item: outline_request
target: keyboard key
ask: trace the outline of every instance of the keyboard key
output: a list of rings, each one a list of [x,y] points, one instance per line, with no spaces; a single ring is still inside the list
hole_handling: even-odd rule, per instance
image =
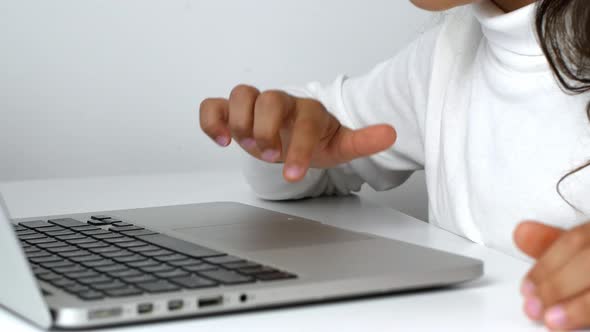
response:
[[[190,258],[182,260],[175,260],[166,262],[171,265],[181,267],[193,265],[198,265],[203,264],[203,261],[198,259]],[[163,257],[158,257],[158,259],[161,259]]]
[[[43,243],[57,242],[57,240],[52,238],[46,237],[43,238],[28,240],[25,241],[30,244],[35,245]]]
[[[263,281],[275,281],[279,280],[292,279],[296,278],[296,276],[292,274],[287,273],[278,271],[279,272],[268,273],[257,275],[256,276],[257,279]]]
[[[58,279],[55,279],[50,281],[51,284],[57,287],[62,288],[69,287],[69,286],[77,284],[76,282],[70,279],[66,278],[62,278]]]
[[[104,298],[104,297],[103,293],[96,291],[92,290],[88,290],[90,291],[82,292],[78,293],[77,296],[82,299],[85,300],[91,301],[92,300],[99,300]]]
[[[77,294],[82,292],[86,292],[90,290],[91,289],[87,286],[79,284],[76,284],[68,286],[65,290],[68,291],[66,292]]]
[[[111,238],[103,239],[103,241],[113,244],[118,244],[124,242],[128,242],[135,241],[135,239],[134,238],[126,237],[119,237],[115,238]]]
[[[279,271],[273,268],[265,266],[260,266],[256,267],[251,267],[241,268],[237,270],[240,273],[247,275],[255,275],[269,273],[279,272]]]
[[[23,247],[23,251],[28,254],[30,253],[37,252],[41,251],[42,250],[32,246],[27,246],[29,247]]]
[[[162,261],[166,262],[170,261],[174,261],[185,260],[189,258],[188,256],[180,254],[172,253],[174,254],[159,256],[157,256],[156,259]]]
[[[99,254],[114,252],[118,252],[122,250],[118,247],[112,245],[108,245],[110,246],[104,247],[92,248],[88,250],[94,253]]]
[[[154,251],[161,249],[159,247],[152,245],[145,245],[141,247],[136,247],[130,248],[128,249],[135,252],[139,252]]]
[[[70,260],[81,263],[86,262],[88,262],[98,260],[103,260],[103,258],[101,256],[92,254],[89,254],[89,255],[70,257],[69,258]]]
[[[154,275],[160,278],[167,279],[178,277],[182,277],[191,274],[181,269],[177,269],[175,270],[160,272],[158,272],[154,273]]]
[[[14,230],[14,231],[18,232],[20,231],[24,231],[28,229],[26,228],[25,227],[13,224],[12,225],[12,226]]]
[[[118,289],[123,288],[127,286],[127,284],[117,280],[116,280],[106,283],[102,283],[90,285],[93,289],[104,291],[107,290]]]
[[[254,278],[240,274],[234,271],[227,270],[221,269],[216,270],[211,270],[199,272],[199,274],[205,277],[219,282],[225,284],[238,284],[243,283],[254,282],[255,280]]]
[[[134,262],[130,262],[126,263],[127,265],[132,267],[139,268],[143,267],[159,265],[160,263],[161,262],[151,259],[146,259],[148,260]]]
[[[40,250],[42,251],[30,252],[32,253],[27,253],[26,257],[30,259],[33,258],[44,257],[51,256],[52,254],[46,251],[44,251]]]
[[[109,219],[111,219],[111,217],[106,215],[93,215],[95,216],[91,216],[92,221],[93,220],[97,220],[101,221]]]
[[[80,272],[88,270],[86,268],[80,265],[71,265],[73,266],[61,267],[52,269],[57,273],[63,274],[66,275],[70,273]]]
[[[88,224],[96,226],[100,226],[109,225],[110,223],[105,220],[106,221],[100,220],[88,220]]]
[[[67,243],[76,245],[79,244],[90,243],[94,243],[98,241],[89,237],[85,237],[83,238],[70,240],[66,240]]]
[[[80,249],[78,247],[66,244],[63,246],[48,248],[47,247],[47,251],[49,251],[53,253],[59,253],[71,251],[76,251]]]
[[[86,269],[78,272],[72,272],[64,274],[69,278],[78,280],[84,278],[95,278],[100,276],[102,275],[90,269]]]
[[[48,236],[55,237],[58,236],[69,235],[73,235],[77,234],[69,230],[59,230],[61,231],[56,231],[48,232],[44,233]]]
[[[83,265],[90,268],[105,266],[112,265],[116,263],[112,260],[108,259],[101,259],[99,260],[94,260],[82,262],[82,266]]]
[[[218,285],[217,283],[211,280],[200,277],[195,275],[191,275],[191,276],[176,278],[171,279],[171,281],[185,288],[190,289],[196,289],[201,288],[212,287]]]
[[[160,280],[160,281],[144,283],[137,284],[138,287],[150,293],[157,293],[166,292],[177,291],[181,289],[177,286],[167,281]]]
[[[88,251],[84,250],[76,250],[78,251],[74,251],[60,252],[59,254],[60,256],[68,258],[86,256],[90,255],[92,254]]]
[[[46,274],[41,274],[37,276],[40,279],[44,281],[50,282],[53,280],[61,279],[62,277],[61,275],[54,273],[44,273]]]
[[[123,257],[133,255],[133,253],[126,250],[119,249],[119,251],[101,253],[101,255],[108,258],[112,258]]]
[[[39,248],[46,249],[60,247],[67,247],[68,245],[67,243],[56,241],[57,242],[43,243],[37,244],[38,249]]]
[[[80,234],[76,233],[75,233],[71,235],[64,235],[56,236],[55,238],[63,241],[79,239],[86,238],[86,237]]]
[[[153,257],[164,256],[173,254],[173,252],[169,250],[163,249],[158,249],[160,250],[140,252],[143,255],[149,257]]]
[[[165,264],[161,264],[159,265],[147,266],[141,267],[137,267],[140,269],[145,272],[151,273],[169,271],[174,270],[175,268],[169,265]]]
[[[121,221],[122,220],[119,220],[115,222],[114,221],[113,226],[117,227],[121,227],[134,226],[133,224]]]
[[[237,262],[224,264],[220,264],[224,267],[229,269],[233,269],[252,268],[256,268],[261,266],[262,265],[252,262],[245,261],[241,262]]]
[[[31,269],[34,274],[50,273],[51,271],[43,267],[37,265],[31,264]]]
[[[35,221],[20,222],[19,225],[30,229],[34,229],[44,227],[49,227],[54,226],[46,221],[38,220],[37,220]]]
[[[68,218],[65,218],[61,219],[55,219],[49,220],[49,223],[66,228],[74,227],[77,226],[81,226],[86,225],[82,222],[74,219]]]
[[[98,230],[81,231],[80,233],[85,235],[94,237],[96,235],[100,235],[111,234],[113,233],[105,230],[100,229]]]
[[[140,261],[147,260],[147,258],[138,254],[134,254],[132,255],[114,258],[112,259],[120,263],[126,263]]]
[[[129,287],[121,288],[117,289],[107,290],[105,292],[108,296],[115,297],[119,297],[134,296],[144,294],[141,290],[137,288],[132,286],[127,286]]]
[[[203,260],[209,263],[216,264],[223,264],[240,262],[244,262],[244,260],[238,257],[226,255],[226,256],[213,257],[209,258],[204,258]]]
[[[217,256],[224,254],[211,249],[207,248],[185,241],[161,234],[157,234],[153,235],[141,236],[139,238],[144,241],[167,249],[171,250],[193,257],[197,258]]]
[[[134,230],[122,231],[119,233],[130,237],[136,237],[141,236],[158,234],[159,233],[148,230],[145,229],[141,230]]]
[[[135,226],[116,226],[114,225],[109,228],[110,231],[117,232],[132,231],[145,230],[144,228]]]
[[[131,241],[129,242],[125,242],[117,243],[116,245],[123,248],[140,247],[145,245],[145,243],[141,241]]]
[[[17,237],[21,240],[31,240],[43,238],[48,238],[44,235],[39,233],[34,233],[32,234],[20,235]]]
[[[141,271],[133,269],[127,269],[123,270],[115,271],[108,273],[111,277],[116,278],[123,278],[134,277],[139,276],[144,274]]]
[[[78,247],[85,249],[93,249],[97,248],[108,247],[109,245],[109,244],[102,242],[98,241],[98,242],[89,243],[85,243],[77,244]]]
[[[57,231],[61,231],[65,230],[65,228],[58,226],[50,225],[50,227],[40,227],[35,229],[36,231],[44,233],[49,233]]]
[[[35,231],[30,229],[22,228],[24,230],[16,231],[17,236],[26,235],[37,234],[39,233]]]
[[[197,272],[211,270],[215,270],[219,268],[218,266],[213,265],[206,263],[201,263],[203,264],[195,265],[183,266],[182,268],[185,270],[192,272]]]
[[[89,231],[96,230],[100,230],[100,228],[95,226],[89,225],[85,225],[81,226],[71,227],[71,229],[77,232]]]
[[[83,278],[78,278],[78,280],[77,281],[81,283],[90,285],[91,287],[96,284],[103,283],[110,283],[114,280],[113,279],[106,275],[100,275],[91,277]]]
[[[61,261],[64,259],[60,257],[55,255],[50,255],[52,256],[36,257],[29,257],[29,260],[34,263],[40,264],[41,263],[54,262]]]
[[[106,233],[108,234],[103,234],[93,235],[92,237],[96,239],[105,239],[120,238],[124,236],[118,233],[108,232]]]
[[[128,277],[119,277],[124,281],[130,283],[141,283],[152,282],[158,280],[158,279],[153,276],[149,274],[140,274],[140,275]]]
[[[112,273],[115,272],[123,271],[129,269],[128,267],[122,264],[112,264],[110,265],[94,267],[93,267],[95,270],[100,272],[109,274],[109,275],[113,276]]]
[[[51,262],[41,263],[41,265],[45,268],[52,269],[57,268],[70,267],[75,266],[75,264],[66,260],[62,260],[60,261]]]

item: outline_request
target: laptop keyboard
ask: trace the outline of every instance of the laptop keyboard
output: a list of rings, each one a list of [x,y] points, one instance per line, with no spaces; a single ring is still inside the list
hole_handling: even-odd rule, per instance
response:
[[[285,280],[296,278],[294,274],[283,271],[149,230],[110,216],[96,215],[85,223],[71,218],[23,222],[13,226],[36,277],[84,300],[90,301],[113,297],[122,297],[158,293],[252,283]]]

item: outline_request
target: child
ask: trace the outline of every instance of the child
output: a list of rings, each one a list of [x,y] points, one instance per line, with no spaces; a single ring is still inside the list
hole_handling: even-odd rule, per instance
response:
[[[302,89],[260,92],[256,88],[242,85],[235,87],[228,99],[207,99],[201,103],[201,128],[221,146],[228,146],[232,138],[253,157],[246,168],[247,178],[257,194],[266,199],[292,199],[358,191],[364,182],[378,190],[386,190],[402,184],[416,170],[425,168],[429,197],[430,223],[480,243],[517,256],[512,233],[519,248],[538,261],[523,282],[522,292],[525,298],[525,311],[531,319],[542,321],[550,328],[571,329],[590,326],[590,208],[589,200],[590,170],[584,167],[590,152],[590,128],[586,116],[590,86],[590,6],[584,0],[530,0],[481,0],[448,15],[441,25],[426,33],[395,57],[379,65],[366,75],[356,78],[341,77],[327,87],[314,83]],[[442,10],[474,2],[470,0],[412,0],[417,6],[431,10]],[[547,223],[526,222],[519,224],[526,217]]]

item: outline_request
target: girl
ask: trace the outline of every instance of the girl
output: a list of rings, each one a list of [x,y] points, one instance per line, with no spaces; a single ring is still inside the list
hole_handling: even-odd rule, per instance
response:
[[[586,160],[590,155],[590,126],[587,119],[590,84],[590,7],[585,0],[516,0],[412,0],[417,6],[430,10],[443,10],[462,5],[469,5],[448,15],[442,24],[426,33],[395,57],[379,65],[366,75],[356,78],[340,77],[331,85],[309,84],[306,88],[261,92],[253,87],[242,85],[235,87],[228,99],[206,99],[201,103],[200,117],[202,130],[221,146],[228,146],[233,139],[252,156],[246,168],[247,178],[257,194],[266,199],[292,199],[358,191],[364,182],[378,190],[386,190],[402,184],[414,170],[425,169],[429,196],[430,222],[452,232],[513,255],[518,255],[517,247],[538,261],[524,279],[522,290],[525,311],[531,319],[541,321],[551,328],[572,329],[590,326],[590,202],[590,168]],[[525,217],[545,222],[522,222]]]

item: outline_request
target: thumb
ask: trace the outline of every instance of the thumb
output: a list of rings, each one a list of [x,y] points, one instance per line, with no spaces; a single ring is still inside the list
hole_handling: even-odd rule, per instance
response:
[[[331,144],[336,156],[337,163],[345,163],[358,158],[370,156],[391,147],[395,143],[397,136],[395,129],[389,125],[382,124],[367,127],[362,129],[354,130],[342,126],[334,137]]]
[[[520,224],[516,229],[514,233],[514,239],[517,246],[526,254],[535,259],[540,258],[543,254],[564,232],[564,230],[537,222],[531,221],[527,221]]]

